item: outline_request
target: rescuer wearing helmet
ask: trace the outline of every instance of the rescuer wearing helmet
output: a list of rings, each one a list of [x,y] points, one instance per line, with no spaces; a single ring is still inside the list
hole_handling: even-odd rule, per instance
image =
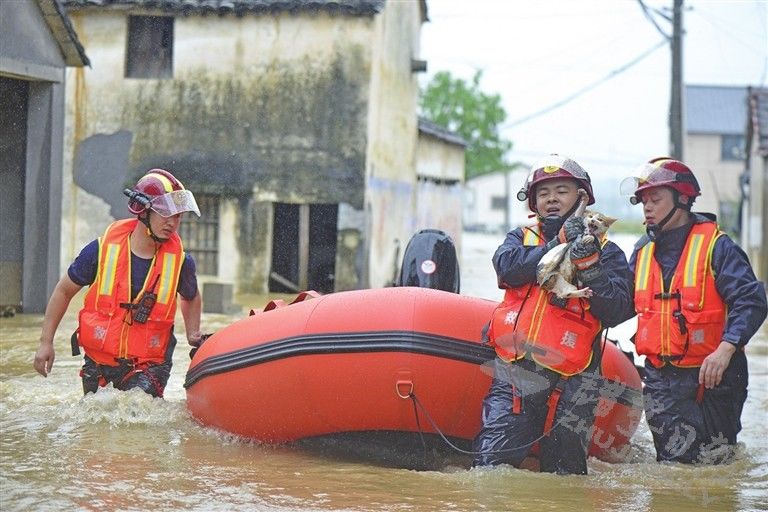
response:
[[[637,353],[646,356],[644,378],[644,405],[658,460],[688,463],[723,463],[733,459],[737,435],[741,428],[740,417],[747,395],[748,372],[744,348],[767,316],[765,287],[756,279],[745,252],[718,228],[714,214],[691,213],[692,203],[701,193],[698,182],[690,168],[682,162],[669,158],[656,158],[643,165],[634,176],[622,182],[622,192],[631,195],[632,204],[642,203],[647,235],[639,240],[630,259],[630,267],[634,273],[634,304],[639,321],[634,341]]]
[[[79,355],[81,346],[85,353],[81,374],[84,393],[94,392],[111,382],[116,389],[126,390],[138,387],[150,395],[162,397],[172,367],[172,356],[176,341],[173,330],[178,295],[188,341],[193,347],[200,344],[201,299],[198,290],[194,258],[184,252],[178,232],[182,214],[190,212],[200,215],[194,196],[168,170],[151,169],[131,188],[123,192],[129,197],[128,208],[138,218],[115,221],[108,226],[103,236],[86,245],[57,284],[49,300],[44,317],[40,343],[34,362],[34,369],[46,378],[56,358],[53,343],[55,332],[74,295],[84,286],[89,286],[79,317],[79,326],[72,338],[72,355]]]
[[[511,230],[492,258],[499,287],[505,290],[504,300],[494,311],[488,331],[489,342],[496,350],[493,383],[483,403],[481,429],[474,441],[475,466],[506,464],[528,467],[527,458],[535,442],[539,443],[539,464],[542,471],[564,474],[587,474],[587,451],[598,401],[601,349],[601,329],[616,325],[633,316],[631,294],[632,281],[625,255],[619,247],[605,238],[591,242],[583,240],[584,218],[574,215],[584,192],[589,205],[595,202],[590,178],[581,166],[572,159],[553,154],[533,166],[518,199],[527,202],[536,219],[536,224]],[[590,299],[560,299],[537,285],[536,268],[545,252],[564,242],[572,242],[570,257],[576,266],[579,281],[594,292]]]

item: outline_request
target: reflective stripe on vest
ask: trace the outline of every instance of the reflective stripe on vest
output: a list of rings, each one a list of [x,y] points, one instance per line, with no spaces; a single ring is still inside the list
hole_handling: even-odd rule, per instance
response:
[[[126,358],[138,363],[147,362],[160,362],[164,360],[176,311],[176,294],[184,253],[180,238],[175,234],[167,241],[160,245],[149,267],[148,273],[136,298],[131,302],[131,260],[130,235],[139,221],[132,219],[113,222],[99,240],[98,263],[96,279],[87,292],[80,315],[79,341],[88,356],[99,364],[116,365],[115,358]],[[146,323],[133,322],[133,311],[128,304],[137,304],[146,291],[158,295]]]
[[[157,304],[168,304],[175,295],[177,284],[177,280],[173,278],[178,275],[173,271],[176,269],[179,258],[175,253],[166,253],[162,255],[161,270],[159,286],[157,293]]]
[[[664,287],[662,269],[654,257],[655,243],[649,243],[639,250],[636,260],[635,277],[635,309],[638,315],[638,326],[635,342],[638,354],[647,355],[654,366],[660,366],[667,362],[684,367],[696,367],[701,365],[705,357],[714,351],[720,343],[726,320],[726,307],[715,286],[715,279],[711,269],[711,262],[716,240],[723,234],[712,221],[693,225],[668,288]]]
[[[582,372],[592,361],[592,344],[602,325],[590,312],[588,302],[574,298],[567,300],[565,309],[549,303],[553,294],[541,289],[535,282],[506,290],[504,300],[494,311],[488,333],[491,344],[500,358],[507,361],[513,361],[529,356],[542,366],[564,375],[572,375]],[[544,240],[539,235],[541,226],[523,227],[523,246],[544,246]],[[608,242],[605,236],[601,241],[601,246]]]
[[[108,244],[104,250],[105,252],[104,263],[101,269],[98,273],[99,285],[99,294],[108,296],[113,294],[117,264],[117,260],[120,254],[120,244]],[[99,257],[99,261],[102,262],[101,257]],[[101,247],[98,251],[101,252]]]
[[[539,224],[534,226],[524,227],[523,230],[523,246],[532,246],[543,245],[544,243],[543,237],[540,234],[541,229]]]

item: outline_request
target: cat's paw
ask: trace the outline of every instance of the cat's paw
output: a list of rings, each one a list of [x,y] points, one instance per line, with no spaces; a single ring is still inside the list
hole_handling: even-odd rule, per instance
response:
[[[592,243],[594,242],[595,238],[593,235],[589,234],[587,235],[585,235],[582,239],[583,242],[587,244]]]
[[[566,293],[564,297],[573,298],[589,298],[594,295],[593,291],[589,287],[580,289]]]

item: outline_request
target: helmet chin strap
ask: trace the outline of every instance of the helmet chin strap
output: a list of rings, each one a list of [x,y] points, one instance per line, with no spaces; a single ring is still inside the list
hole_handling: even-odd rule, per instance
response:
[[[161,238],[156,235],[152,229],[149,219],[150,214],[148,210],[138,216],[138,219],[146,226],[147,230],[147,234],[151,239],[157,243],[163,243],[169,239]]]
[[[672,217],[678,208],[676,204],[670,211],[659,223],[649,224],[646,227],[646,232],[648,236],[651,240],[655,240],[661,231],[663,227]]]
[[[673,201],[674,199],[673,207],[670,211],[659,223],[653,224],[648,224],[646,227],[646,233],[651,240],[655,240],[662,229],[671,219],[678,209],[683,209],[690,212],[691,205],[679,201],[680,193],[674,190],[673,191]]]
[[[546,217],[557,217],[558,221],[563,222],[571,216],[577,209],[580,203],[581,197],[574,204],[564,215],[560,216],[543,216],[537,213],[536,214],[539,221],[543,221]]]
[[[573,215],[578,208],[582,199],[580,195],[577,200],[573,205],[561,218],[564,221],[572,215]]]

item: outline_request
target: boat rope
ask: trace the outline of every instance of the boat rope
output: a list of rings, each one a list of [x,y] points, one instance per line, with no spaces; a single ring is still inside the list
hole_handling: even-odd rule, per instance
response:
[[[468,455],[498,454],[516,451],[525,448],[529,448],[547,436],[563,421],[563,418],[567,418],[579,402],[577,400],[564,414],[560,414],[560,419],[555,422],[549,430],[545,430],[540,436],[529,442],[515,447],[496,450],[481,451],[465,450],[460,448],[451,442],[439,427],[429,413],[426,408],[419,400],[412,389],[405,395],[399,395],[403,398],[410,398],[414,405],[414,411],[416,424],[423,443],[423,431],[419,420],[418,411],[420,409],[432,427],[449,447],[460,453]],[[602,358],[605,347],[607,332],[607,327],[603,332],[602,346],[599,358],[598,369],[602,362]]]
[[[420,422],[417,407],[417,403],[415,399],[415,395],[411,391],[410,395],[414,398],[412,401],[417,428],[418,428],[418,432],[425,458],[427,457],[427,448],[422,428]]]
[[[449,447],[460,453],[468,455],[495,454],[511,452],[532,446],[548,435],[548,433],[544,433],[530,442],[516,447],[497,450],[479,451],[465,450],[457,446],[450,441],[435,422],[429,413],[413,392],[407,396],[414,402],[414,409],[416,416],[416,421],[420,436],[423,438],[423,431],[419,423],[418,416],[417,405],[432,427]],[[562,420],[558,420],[552,427],[553,430]],[[570,412],[576,404],[567,411]]]

